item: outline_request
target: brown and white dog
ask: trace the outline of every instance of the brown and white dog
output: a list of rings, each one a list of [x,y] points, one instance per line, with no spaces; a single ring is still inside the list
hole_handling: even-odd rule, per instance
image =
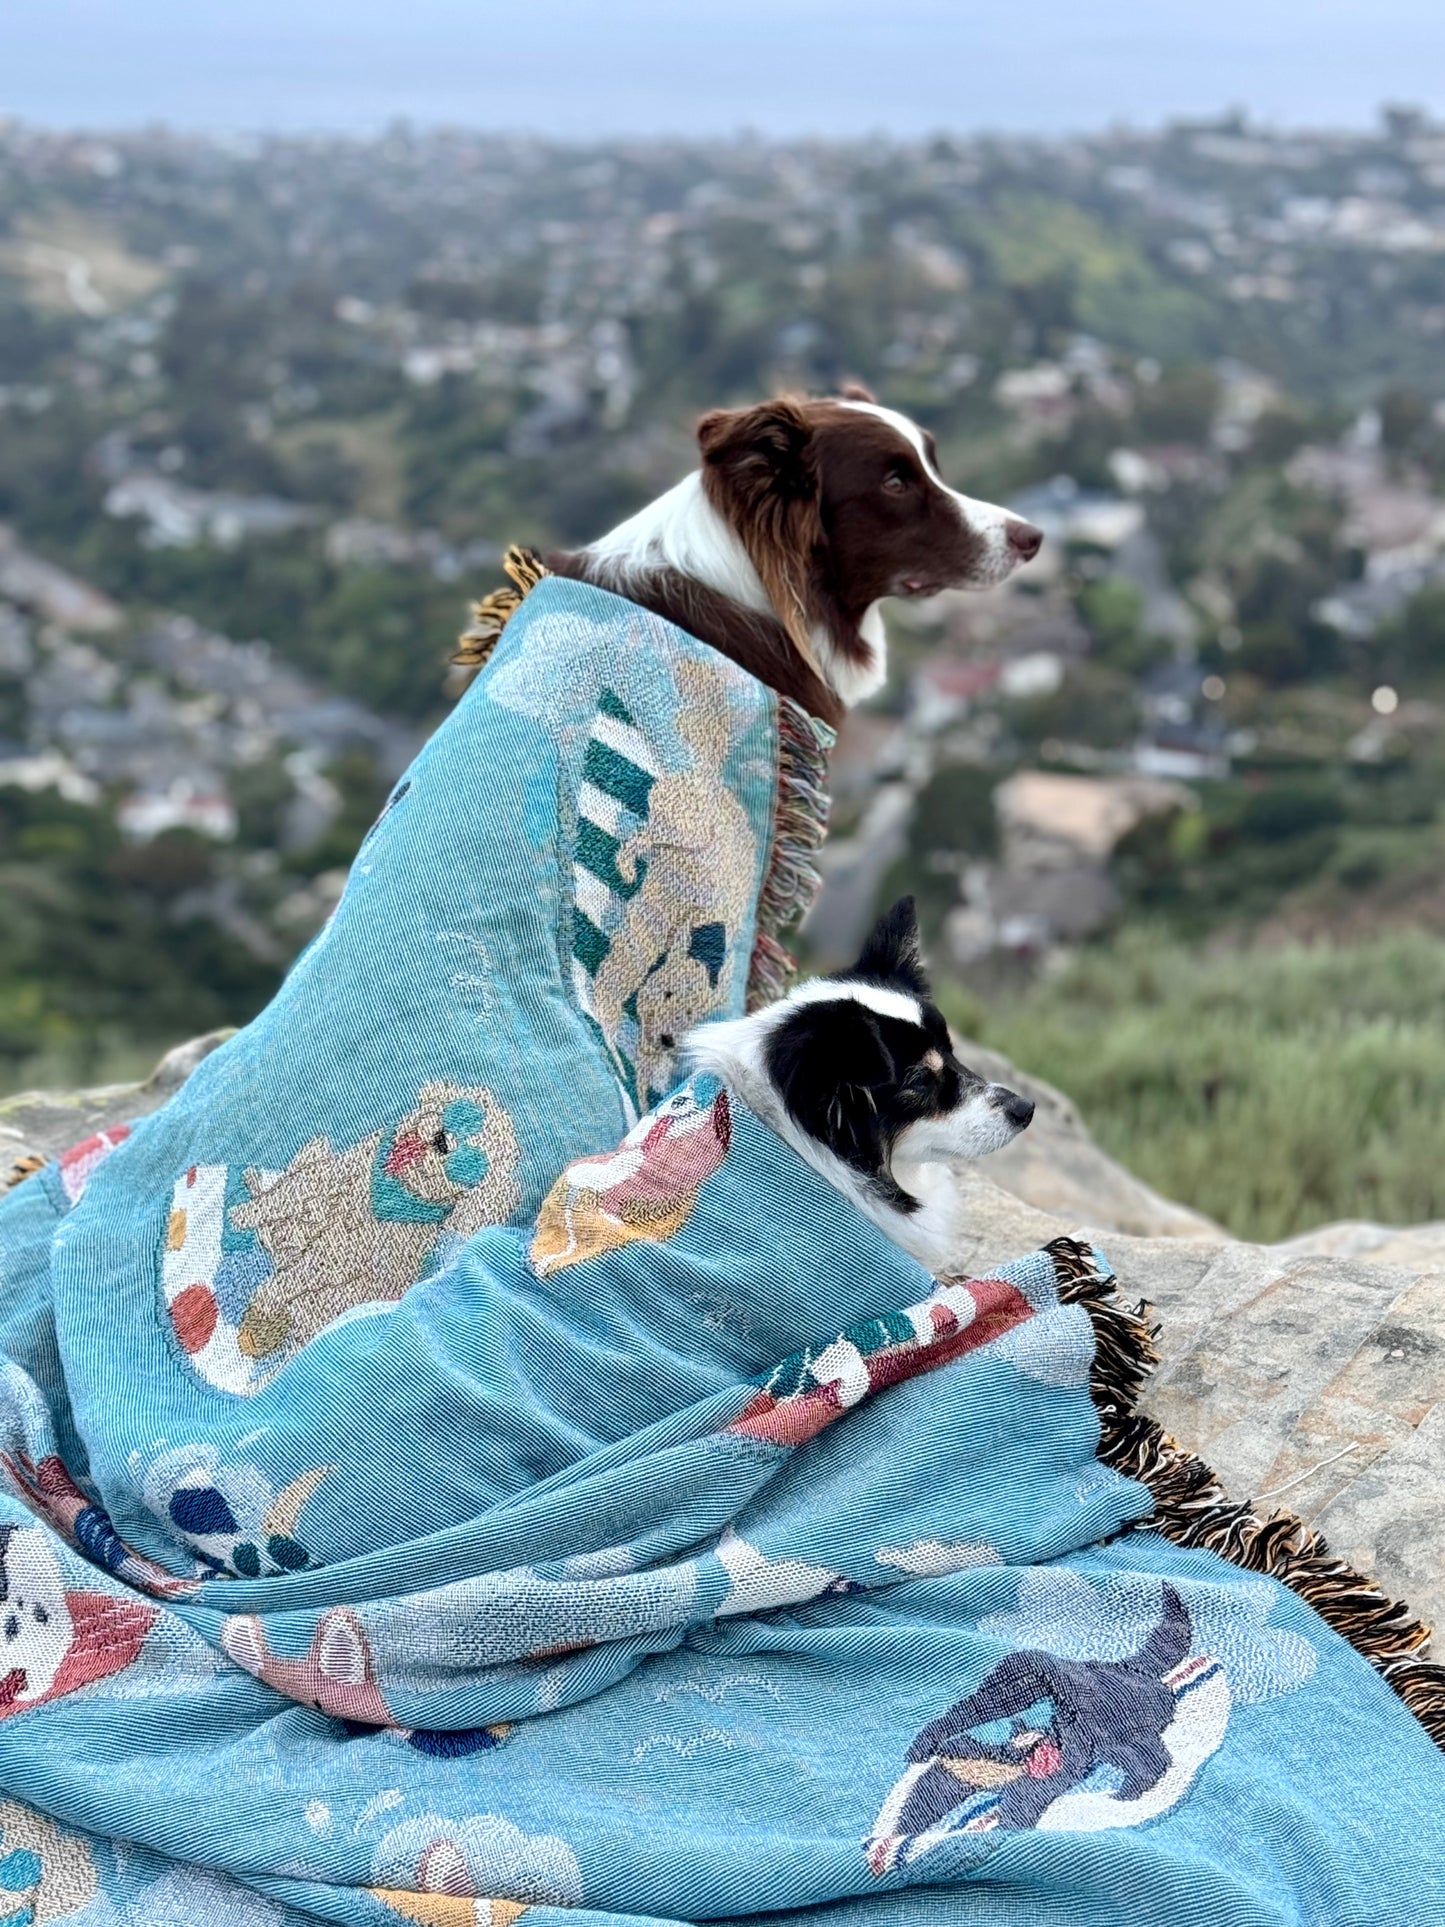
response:
[[[779,398],[746,408],[712,411],[697,426],[702,467],[605,536],[580,550],[547,555],[551,570],[613,591],[664,615],[836,727],[846,709],[880,689],[886,675],[886,639],[879,604],[890,596],[923,597],[948,587],[991,587],[1039,552],[1040,530],[1004,509],[954,492],[940,478],[933,435],[854,385],[836,399]]]

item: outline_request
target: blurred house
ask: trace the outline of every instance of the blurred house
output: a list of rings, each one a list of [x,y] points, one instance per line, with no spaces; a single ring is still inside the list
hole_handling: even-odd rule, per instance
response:
[[[1181,785],[1138,775],[1097,777],[1024,770],[1004,780],[993,793],[999,832],[999,855],[995,862],[969,864],[963,880],[964,902],[946,919],[945,938],[954,964],[967,968],[999,953],[1032,957],[1092,935],[1105,926],[1119,903],[1108,865],[1120,842],[1145,820],[1195,806],[1194,796]]]
[[[143,524],[142,540],[152,547],[190,547],[206,541],[223,548],[235,547],[249,538],[280,535],[318,520],[317,509],[275,497],[203,491],[186,487],[161,474],[142,471],[128,475],[113,484],[104,496],[104,512],[118,519],[136,519]]]
[[[119,628],[124,616],[114,602],[76,577],[28,552],[8,527],[0,523],[0,595],[44,620],[73,631],[100,632]]]
[[[149,841],[166,832],[181,829],[218,841],[229,841],[235,837],[239,822],[235,808],[215,778],[205,775],[178,777],[163,788],[142,789],[123,799],[116,808],[116,821],[123,834],[136,842]]]

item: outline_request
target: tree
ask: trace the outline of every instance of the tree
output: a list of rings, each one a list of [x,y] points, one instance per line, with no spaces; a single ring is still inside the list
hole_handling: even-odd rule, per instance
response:
[[[1199,366],[1168,371],[1157,383],[1139,390],[1136,415],[1143,440],[1161,444],[1176,443],[1198,445],[1208,440],[1219,398],[1219,379],[1211,367]]]
[[[1445,675],[1445,583],[1434,583],[1421,588],[1397,616],[1381,628],[1375,639],[1369,671],[1370,677],[1385,676],[1405,686],[1436,685]]]
[[[1430,420],[1431,406],[1428,398],[1413,387],[1396,387],[1386,391],[1379,403],[1382,443],[1391,453],[1402,454],[1410,448]]]
[[[1141,590],[1125,577],[1104,574],[1083,583],[1076,599],[1077,612],[1092,636],[1098,660],[1127,674],[1137,675],[1162,659],[1169,646],[1147,635],[1142,627],[1147,603]]]

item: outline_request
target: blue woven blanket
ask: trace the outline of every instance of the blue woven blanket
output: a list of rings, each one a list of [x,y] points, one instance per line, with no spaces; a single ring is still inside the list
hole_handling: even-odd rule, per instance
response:
[[[361,851],[341,905],[264,1015],[207,1061],[161,1114],[80,1147],[13,1191],[0,1219],[0,1927],[362,1923],[800,1922],[1440,1926],[1445,1920],[1445,1760],[1395,1691],[1332,1625],[1396,1623],[1371,1590],[1315,1557],[1290,1574],[1325,1610],[1268,1574],[1278,1537],[1216,1532],[1244,1566],[1178,1539],[1219,1506],[1129,1407],[1144,1340],[1110,1295],[1103,1257],[1065,1240],[982,1279],[930,1278],[709,1076],[677,1084],[676,1042],[693,1023],[774,993],[783,964],[772,933],[806,899],[821,821],[822,732],[691,639],[609,595],[549,580],[509,623],[494,661],[403,782]]]

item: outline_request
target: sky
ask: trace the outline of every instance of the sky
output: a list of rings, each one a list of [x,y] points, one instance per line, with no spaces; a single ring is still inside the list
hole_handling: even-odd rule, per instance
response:
[[[0,0],[0,113],[46,125],[120,128],[159,121],[190,130],[370,133],[392,121],[528,129],[556,136],[726,134],[746,129],[777,135],[1017,131],[1053,134],[1242,108],[1272,124],[1364,126],[1384,101],[1418,104],[1445,116],[1445,0],[993,0],[443,0]]]

